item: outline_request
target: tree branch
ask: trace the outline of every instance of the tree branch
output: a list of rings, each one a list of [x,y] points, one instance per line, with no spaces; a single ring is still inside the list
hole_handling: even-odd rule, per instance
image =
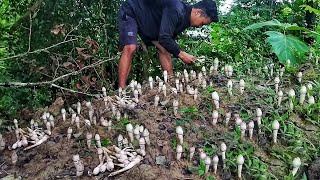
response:
[[[61,90],[69,91],[70,92],[74,93],[83,94],[88,96],[99,97],[99,94],[91,94],[78,91],[77,91],[67,88],[62,87],[55,84],[51,84],[51,87],[55,87],[60,89]]]
[[[72,72],[61,76],[49,81],[37,82],[24,83],[20,82],[12,82],[0,83],[0,86],[11,87],[13,86],[18,87],[35,86],[39,86],[46,85],[50,84],[51,85],[55,82],[65,78],[72,75],[76,75],[83,71],[83,70],[97,66],[104,63],[108,61],[114,60],[118,58],[118,56],[114,57],[109,59],[103,60],[98,61],[94,63],[84,67],[81,69],[77,71]]]
[[[71,39],[69,40],[60,42],[51,46],[41,49],[37,49],[37,50],[31,52],[27,52],[20,54],[4,58],[0,59],[0,61],[2,61],[15,58],[25,56],[29,54],[32,54],[40,52],[45,51],[52,48],[60,45],[66,43],[77,40],[79,39]]]

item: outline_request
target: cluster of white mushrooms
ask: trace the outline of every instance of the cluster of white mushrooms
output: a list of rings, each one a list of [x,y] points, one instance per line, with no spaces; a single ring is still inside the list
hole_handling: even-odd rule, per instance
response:
[[[112,111],[112,118],[105,119],[102,115],[97,123],[96,111],[91,102],[77,103],[76,110],[69,108],[67,113],[66,109],[61,109],[61,115],[63,122],[69,122],[70,125],[66,133],[68,141],[73,137],[78,138],[85,132],[85,137],[87,141],[87,147],[91,148],[93,136],[99,160],[98,164],[89,174],[97,175],[106,171],[112,172],[109,176],[113,176],[128,170],[139,164],[146,154],[146,145],[150,145],[150,140],[148,128],[138,124],[134,126],[130,123],[126,125],[127,136],[119,134],[117,140],[117,145],[108,148],[101,146],[101,138],[99,134],[92,135],[92,128],[99,125],[103,127],[109,132],[112,128],[112,120],[119,121],[123,112],[123,117],[128,117],[125,110],[134,110],[139,102],[144,90],[153,90],[159,92],[154,96],[153,107],[158,108],[162,105],[167,105],[171,100],[173,108],[173,114],[179,117],[179,94],[186,94],[192,96],[195,101],[199,98],[199,90],[213,84],[209,77],[218,72],[219,66],[219,62],[217,57],[207,73],[206,67],[202,67],[201,72],[190,71],[184,70],[183,73],[178,72],[173,79],[169,77],[167,71],[163,71],[163,79],[157,76],[154,81],[153,77],[148,77],[148,86],[143,86],[135,80],[131,81],[128,90],[119,88],[117,95],[107,97],[106,88],[102,88],[102,100],[105,105],[104,112]],[[16,137],[17,141],[9,147],[12,152],[12,163],[16,163],[18,159],[15,149],[23,146],[25,151],[38,146],[49,138],[55,125],[55,118],[49,112],[44,112],[39,123],[32,120],[29,127],[24,130],[18,126],[18,121],[14,119]],[[239,114],[228,111],[223,114],[219,111],[220,105],[219,93],[215,90],[211,95],[214,108],[212,114],[211,125],[216,126],[221,120],[223,125],[229,126],[230,120],[234,120],[236,126],[241,129],[241,139],[245,139],[248,133],[249,140],[253,139],[254,126],[256,121],[258,132],[261,134],[263,113],[261,108],[256,108],[255,113],[255,118],[247,123],[243,121]],[[238,81],[232,80],[233,68],[231,65],[226,65],[222,68],[227,78],[229,78],[226,84],[227,91],[230,96],[234,95],[234,84],[236,81],[241,95],[245,92],[245,82],[243,78]],[[212,162],[214,175],[216,174],[219,160],[218,154],[211,158],[200,148],[198,150],[200,159],[206,164],[206,174]],[[280,68],[274,80],[274,86],[277,97],[277,105],[280,106],[284,96],[281,85],[281,80],[284,72],[284,68]],[[312,84],[301,85],[299,103],[304,104],[306,95],[308,98],[308,103],[311,104],[315,103],[315,99],[311,94]],[[176,133],[178,141],[176,149],[176,159],[180,162],[183,152],[183,138],[184,132],[182,126],[176,126]],[[80,159],[79,153],[72,158],[77,171],[76,175],[79,176],[83,175],[84,169],[84,164]],[[273,144],[277,143],[277,136],[280,124],[277,119],[272,122],[273,136]],[[292,88],[288,93],[289,110],[294,109],[295,92]],[[238,168],[238,177],[241,178],[242,167],[245,161],[243,156],[240,153],[237,158]],[[220,145],[222,161],[225,168],[227,146],[223,141]],[[264,68],[265,72],[269,78],[273,78],[275,74],[273,64]],[[301,163],[300,158],[296,157],[293,161],[293,175],[295,175]],[[191,161],[193,159],[196,148],[195,146],[189,148],[189,155]],[[0,150],[5,149],[5,141],[0,133]],[[88,110],[88,114],[83,114],[81,105],[85,105]],[[301,83],[302,73],[298,73],[297,80]],[[133,145],[135,140],[139,146],[136,150]],[[121,167],[117,171],[115,166]]]

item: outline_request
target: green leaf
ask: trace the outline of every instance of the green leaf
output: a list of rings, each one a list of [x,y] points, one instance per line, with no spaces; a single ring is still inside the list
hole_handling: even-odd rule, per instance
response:
[[[275,31],[268,31],[264,33],[269,36],[266,40],[272,47],[272,51],[276,54],[281,62],[286,62],[289,58],[292,63],[296,63],[297,59],[295,55],[295,52],[303,54],[309,51],[309,47],[303,42],[301,41],[297,38],[291,35],[285,35],[279,32]]]
[[[201,169],[199,171],[199,176],[205,175],[204,174],[205,171]]]
[[[305,7],[305,10],[311,12],[309,13],[314,13],[320,15],[320,10],[310,7],[312,6],[307,5],[303,5],[299,7]]]
[[[243,29],[244,30],[248,30],[261,28],[265,26],[283,26],[283,24],[277,20],[276,19],[272,19],[274,20],[263,22],[255,23],[251,25],[250,25]]]

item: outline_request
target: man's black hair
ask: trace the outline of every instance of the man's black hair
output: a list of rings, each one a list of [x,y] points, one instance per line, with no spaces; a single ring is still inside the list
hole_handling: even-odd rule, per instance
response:
[[[201,9],[203,12],[202,16],[208,17],[210,18],[212,22],[218,22],[219,20],[218,16],[217,7],[215,2],[211,0],[203,0],[193,5],[193,8]]]

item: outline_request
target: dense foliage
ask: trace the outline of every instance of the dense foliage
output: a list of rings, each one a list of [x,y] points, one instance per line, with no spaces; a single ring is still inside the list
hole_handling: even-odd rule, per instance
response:
[[[103,60],[107,62],[93,68],[89,68],[76,75],[69,76],[54,83],[59,86],[83,92],[95,94],[104,86],[114,88],[117,80],[118,42],[118,36],[116,19],[118,10],[121,0],[114,1],[106,0],[91,1],[33,0],[27,0],[15,1],[3,0],[0,6],[0,27],[1,31],[0,52],[0,82],[41,82],[51,80],[68,73],[76,71],[86,66]],[[220,21],[203,30],[211,34],[202,37],[184,34],[178,40],[183,49],[199,57],[204,55],[206,59],[193,66],[186,66],[181,61],[174,59],[175,69],[199,69],[203,65],[211,62],[216,57],[224,61],[232,62],[236,65],[243,65],[249,69],[253,69],[262,62],[278,62],[278,58],[283,63],[285,58],[282,44],[273,44],[274,40],[289,40],[303,42],[303,46],[297,45],[298,49],[292,49],[290,45],[283,48],[290,51],[290,57],[303,64],[307,60],[317,61],[319,57],[319,36],[314,36],[311,45],[304,30],[288,30],[289,35],[283,34],[288,31],[281,31],[281,27],[262,27],[264,30],[258,29],[244,31],[245,28],[255,23],[271,21],[276,19],[283,24],[287,23],[294,24],[302,28],[307,28],[311,31],[319,33],[320,28],[317,24],[319,18],[318,1],[297,0],[292,3],[285,1],[281,2],[252,0],[236,0],[229,12],[221,12]],[[0,87],[0,114],[2,119],[10,119],[20,116],[21,109],[32,111],[39,107],[50,104],[58,96],[62,96],[70,103],[82,97],[57,88],[52,87],[48,84],[23,87]],[[143,80],[149,75],[158,75],[161,70],[154,48],[149,48],[147,54],[140,50],[135,58],[132,69],[131,78],[140,77],[139,80]],[[310,14],[314,16],[311,26],[305,25],[305,20]],[[225,2],[220,0],[216,2],[221,6]]]

